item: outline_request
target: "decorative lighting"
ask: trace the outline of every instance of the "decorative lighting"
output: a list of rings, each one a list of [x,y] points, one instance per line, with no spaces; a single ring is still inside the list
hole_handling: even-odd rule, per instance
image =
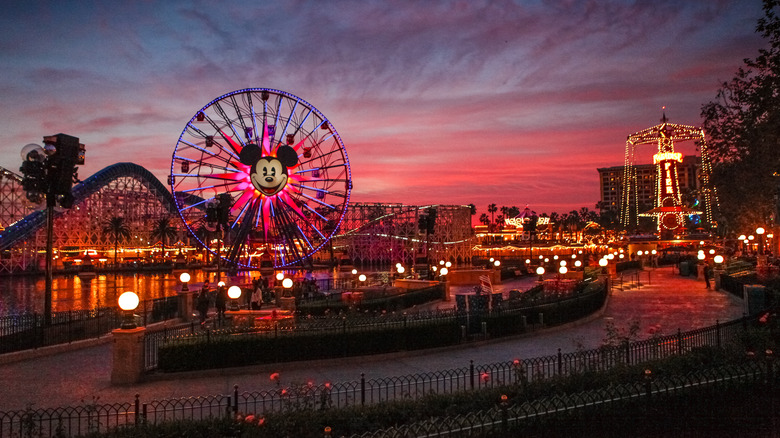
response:
[[[608,264],[608,260],[605,258],[603,258],[599,260],[599,266],[604,267],[606,267]]]
[[[706,257],[704,253],[699,253],[697,256],[698,260],[705,260]]]
[[[399,274],[403,274],[405,272],[405,268],[403,266],[399,266],[398,268],[397,266],[397,271]]]
[[[227,295],[231,300],[230,311],[236,311],[241,310],[237,300],[241,295],[242,291],[240,287],[235,285],[228,288]]]
[[[582,262],[580,260],[576,260],[574,264],[576,268],[577,267],[578,268],[582,266]]]
[[[713,260],[714,260],[715,263],[719,264],[723,263],[724,259],[722,255],[716,255]]]
[[[191,277],[189,273],[185,272],[184,272],[180,275],[179,280],[183,283],[181,291],[183,292],[187,292],[189,291],[188,286],[188,282],[190,281]]]
[[[365,282],[367,278],[365,274],[360,274],[358,278],[360,282]]]
[[[445,266],[444,268],[441,268],[440,271],[439,270],[441,276],[446,276],[448,274],[448,270]]]
[[[567,270],[566,266],[561,266],[559,269],[559,273],[562,274],[562,275],[567,273],[568,269]]]
[[[357,269],[352,269],[352,272],[351,270],[352,275],[356,275],[358,273]]]
[[[564,260],[561,260],[560,262],[560,266],[565,267],[567,264],[568,263]]]
[[[284,278],[282,281],[282,286],[286,289],[288,289],[292,288],[293,284],[293,280],[290,278]]]
[[[138,306],[140,302],[138,295],[132,291],[127,291],[118,296],[118,304],[124,315],[123,321],[120,327],[122,329],[134,329],[137,327],[134,320],[133,312]]]
[[[285,277],[283,272],[278,272],[275,277],[277,281],[282,281]]]
[[[765,229],[763,227],[759,227],[755,230],[757,235],[763,235],[765,233]]]
[[[495,267],[499,267],[500,265],[501,264],[499,260],[495,260],[493,263]]]
[[[445,263],[445,267],[447,268],[450,268],[452,265],[452,263],[448,261]]]
[[[537,275],[539,275],[541,277],[545,272],[545,271],[544,267],[539,266],[536,270]]]

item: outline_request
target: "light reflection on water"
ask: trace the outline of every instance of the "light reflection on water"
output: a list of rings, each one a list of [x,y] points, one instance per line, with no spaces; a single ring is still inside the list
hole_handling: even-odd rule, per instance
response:
[[[175,295],[181,288],[181,283],[178,279],[180,272],[171,272],[161,273],[145,272],[141,273],[100,274],[92,278],[81,278],[76,275],[54,277],[52,287],[52,312],[57,312],[97,308],[116,305],[118,296],[125,291],[135,291],[141,300],[145,300]],[[15,314],[29,312],[43,313],[45,282],[44,276],[14,276],[10,277],[0,277],[0,315]],[[191,274],[190,288],[200,287],[207,273],[203,271],[187,271]],[[240,277],[241,282],[251,282],[251,277]],[[211,272],[208,277],[213,281],[215,273]]]
[[[181,288],[181,283],[178,279],[181,271],[161,273],[153,272],[108,274],[99,274],[92,278],[82,278],[76,275],[54,276],[52,287],[52,312],[62,312],[72,310],[86,310],[101,307],[116,306],[118,296],[125,291],[135,291],[142,301],[176,295]],[[43,313],[44,301],[45,277],[41,276],[8,276],[0,277],[0,316],[24,313]],[[189,284],[190,290],[200,288],[207,275],[211,284],[211,288],[215,287],[215,273],[199,270],[186,271],[192,276]],[[233,284],[250,284],[253,279],[260,275],[256,272],[242,272],[236,277],[232,277],[227,281],[228,285]],[[338,277],[350,274],[340,273],[336,270],[318,270],[313,273],[314,278]],[[301,272],[286,271],[289,276],[302,276]],[[225,280],[226,276],[223,271],[221,279]]]

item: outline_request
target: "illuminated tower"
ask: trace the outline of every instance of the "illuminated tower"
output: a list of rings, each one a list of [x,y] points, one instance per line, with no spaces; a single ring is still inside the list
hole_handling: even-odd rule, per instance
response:
[[[631,135],[627,139],[621,205],[621,221],[625,227],[636,225],[640,216],[657,217],[657,231],[664,237],[681,231],[685,224],[684,216],[701,215],[701,225],[711,225],[712,217],[712,208],[716,198],[714,191],[710,183],[711,165],[709,159],[703,130],[696,127],[669,123],[664,113],[660,124]],[[674,151],[674,141],[695,141],[700,151],[701,163],[701,172],[699,176],[701,187],[697,195],[697,206],[702,206],[703,212],[684,206],[681,197],[678,170],[678,163],[682,162],[682,154]],[[653,157],[653,163],[656,167],[655,204],[651,210],[639,213],[639,205],[637,197],[637,175],[634,166],[634,158],[636,146],[645,144],[658,144],[658,152]]]

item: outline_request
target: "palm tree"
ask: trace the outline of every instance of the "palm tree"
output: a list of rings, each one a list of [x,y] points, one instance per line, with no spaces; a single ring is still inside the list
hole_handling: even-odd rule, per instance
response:
[[[152,239],[161,239],[163,262],[165,257],[166,240],[176,238],[178,234],[178,229],[171,224],[171,219],[168,217],[163,217],[157,221],[151,231],[151,235]]]
[[[484,225],[489,225],[490,223],[490,219],[487,215],[486,213],[482,213],[479,218],[479,222],[483,224]]]
[[[103,234],[111,235],[114,243],[114,269],[117,269],[118,242],[121,240],[129,239],[131,235],[130,227],[127,225],[124,218],[115,216],[108,219],[104,224],[102,230]]]
[[[494,203],[488,205],[488,211],[491,215],[491,218],[490,223],[493,223],[494,221],[494,213],[498,211],[498,208],[496,204]]]

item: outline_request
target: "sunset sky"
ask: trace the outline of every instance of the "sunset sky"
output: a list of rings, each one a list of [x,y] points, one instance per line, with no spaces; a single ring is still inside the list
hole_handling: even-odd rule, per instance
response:
[[[0,19],[0,166],[19,173],[21,147],[60,131],[80,138],[87,146],[86,164],[79,171],[82,179],[110,164],[127,161],[145,166],[165,184],[174,147],[187,122],[202,107],[220,95],[243,88],[264,87],[287,91],[311,103],[328,118],[345,142],[353,178],[352,202],[475,204],[482,214],[488,205],[530,207],[540,213],[594,207],[599,198],[597,168],[622,165],[626,136],[658,123],[664,105],[671,122],[699,126],[701,105],[715,98],[720,83],[733,77],[744,58],[754,57],[765,43],[755,32],[756,20],[763,15],[760,0],[656,1],[390,1],[236,1],[5,1]]]

